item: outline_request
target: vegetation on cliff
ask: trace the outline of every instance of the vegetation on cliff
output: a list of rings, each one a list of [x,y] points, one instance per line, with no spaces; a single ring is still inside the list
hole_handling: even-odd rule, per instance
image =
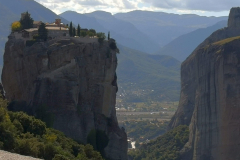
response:
[[[231,42],[235,40],[239,40],[240,38],[240,36],[235,36],[237,37],[233,37],[222,40],[214,43],[212,44],[216,45],[223,45]]]
[[[188,126],[179,126],[174,129],[161,136],[155,140],[151,141],[147,144],[143,145],[140,149],[135,150],[131,150],[129,153],[130,158],[134,160],[143,160],[141,159],[147,160],[151,160],[155,159],[162,160],[179,160],[180,153],[179,155],[179,153],[188,140],[189,134]]]
[[[34,20],[33,20],[28,12],[26,12],[22,18],[21,18],[19,22],[21,23],[22,29],[28,29],[33,27],[33,24]]]
[[[39,38],[45,41],[47,40],[48,36],[48,29],[47,31],[45,23],[41,23],[41,24],[38,29],[38,34]]]
[[[21,29],[21,23],[18,21],[16,21],[12,23],[11,27],[12,31],[20,31]]]
[[[134,139],[134,141],[139,142],[145,142],[146,140],[150,140],[155,138],[165,133],[166,131],[168,122],[166,121],[162,121],[154,120],[150,121],[146,120],[140,121],[133,120],[129,121],[125,121],[123,124],[123,125],[128,136],[129,137]]]
[[[45,123],[40,120],[26,114],[22,112],[11,112],[7,110],[7,101],[1,97],[0,100],[0,149],[21,154],[38,158],[42,158],[46,160],[81,160],[94,159],[101,160],[102,158],[100,152],[94,151],[93,146],[89,145],[82,145],[65,136],[62,132],[46,127]]]

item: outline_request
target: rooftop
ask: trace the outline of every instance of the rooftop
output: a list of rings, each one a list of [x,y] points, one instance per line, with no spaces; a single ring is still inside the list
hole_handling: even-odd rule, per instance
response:
[[[37,24],[42,23],[42,21],[34,21],[33,24]]]
[[[60,30],[60,27],[46,27],[46,29],[51,30]],[[61,30],[70,30],[67,28],[61,27]]]
[[[59,30],[60,32],[60,27],[46,27],[47,30]],[[30,32],[38,31],[38,28],[31,28],[29,29],[25,29],[25,31]],[[61,30],[63,31],[67,31],[70,29],[62,27],[61,26]]]

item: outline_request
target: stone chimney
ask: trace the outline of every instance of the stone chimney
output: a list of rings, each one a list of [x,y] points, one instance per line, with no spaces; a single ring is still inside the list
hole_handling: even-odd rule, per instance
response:
[[[230,12],[228,22],[228,27],[233,28],[237,28],[239,27],[240,29],[240,7],[235,7],[231,9]]]

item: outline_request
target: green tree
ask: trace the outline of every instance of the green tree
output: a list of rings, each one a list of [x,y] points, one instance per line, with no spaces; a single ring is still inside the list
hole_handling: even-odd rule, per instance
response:
[[[69,36],[72,37],[73,35],[73,31],[72,22],[70,22],[69,29]]]
[[[87,32],[92,33],[94,34],[95,37],[96,33],[96,30],[92,29],[88,29],[90,30]]]
[[[22,29],[28,29],[33,27],[33,21],[35,20],[33,20],[28,12],[26,12],[24,16],[21,18],[19,22],[21,23]]]
[[[98,41],[99,43],[103,43],[103,42],[105,39],[106,38],[105,33],[101,32],[99,32],[97,33]]]
[[[44,40],[45,42],[47,40],[48,34],[48,29],[47,31],[46,26],[44,23],[40,23],[42,24],[39,26],[38,32],[39,38]]]
[[[87,31],[87,35],[90,37],[96,36],[96,31],[93,29],[91,29]]]
[[[75,37],[76,35],[76,31],[75,27],[73,27],[72,36]]]
[[[81,37],[80,36],[80,25],[78,23],[77,32],[77,36]]]
[[[87,34],[87,32],[85,31],[80,31],[80,35],[83,37],[85,37]]]
[[[108,40],[110,40],[110,32],[108,32]]]

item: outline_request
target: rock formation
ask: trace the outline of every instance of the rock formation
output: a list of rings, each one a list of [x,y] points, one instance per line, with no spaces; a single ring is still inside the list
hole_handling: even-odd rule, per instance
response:
[[[228,27],[215,32],[194,50],[192,54],[182,63],[181,70],[181,93],[179,107],[177,111],[169,124],[169,128],[173,128],[179,125],[189,125],[190,133],[189,140],[182,151],[182,160],[235,160],[240,159],[240,105],[240,36],[240,17],[240,8],[232,8],[230,12]]]
[[[108,159],[117,160],[127,160],[127,136],[125,132],[119,128],[116,116],[115,105],[117,86],[116,68],[117,66],[116,50],[110,48],[110,43],[115,43],[114,40],[106,41],[101,44],[97,42],[97,39],[83,38],[56,39],[46,42],[39,42],[30,47],[26,47],[24,39],[19,39],[9,36],[9,39],[5,46],[4,63],[2,74],[2,81],[6,98],[12,102],[9,107],[13,110],[22,110],[44,120],[50,126],[63,132],[68,136],[80,142],[85,143],[89,141],[94,142],[96,148],[100,145],[97,141],[99,140],[97,133],[101,133],[100,138],[104,148],[103,153]]]

